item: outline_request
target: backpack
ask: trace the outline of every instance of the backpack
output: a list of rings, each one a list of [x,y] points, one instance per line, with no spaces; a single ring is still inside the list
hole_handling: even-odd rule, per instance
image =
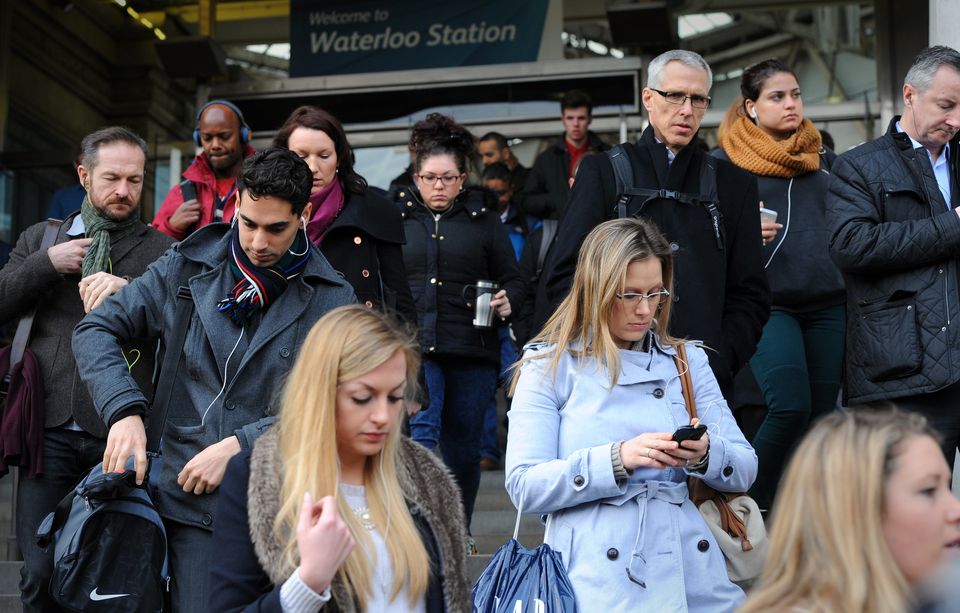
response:
[[[95,466],[43,521],[38,530],[38,544],[45,546],[55,539],[53,575],[50,584],[50,596],[67,611],[162,612],[169,581],[166,530],[149,494],[147,478],[141,486],[136,485],[132,457],[125,473],[102,473],[102,463]]]
[[[156,494],[150,487],[150,469],[141,485],[135,485],[134,458],[129,458],[124,473],[104,473],[100,462],[58,503],[57,508],[44,519],[37,531],[37,543],[42,549],[54,542],[53,567],[49,590],[52,599],[67,611],[98,611],[152,613],[163,611],[170,581],[167,536],[163,522],[155,506]],[[160,438],[165,424],[177,371],[183,354],[182,348],[194,305],[190,290],[184,283],[178,291],[175,317],[171,342],[165,353],[153,404],[154,411],[147,428],[147,450],[150,466],[159,465]]]
[[[723,251],[725,243],[722,216],[717,206],[718,201],[716,171],[716,159],[709,155],[703,155],[700,167],[699,185],[700,191],[697,196],[673,190],[640,188],[634,185],[633,169],[625,148],[624,144],[618,144],[605,152],[611,162],[615,176],[617,195],[614,213],[616,218],[623,218],[627,216],[627,205],[633,197],[644,198],[631,216],[639,216],[646,204],[659,199],[668,199],[704,208],[710,217],[717,248]]]

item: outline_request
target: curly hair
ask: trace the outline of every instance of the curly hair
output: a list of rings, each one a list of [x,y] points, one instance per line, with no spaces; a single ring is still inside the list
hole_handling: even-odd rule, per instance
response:
[[[464,127],[455,122],[452,118],[438,113],[431,113],[423,120],[417,122],[413,127],[410,140],[410,148],[415,154],[415,169],[418,173],[422,164],[427,158],[437,155],[449,155],[453,157],[461,173],[466,173],[476,146],[476,140],[472,133]]]
[[[311,192],[313,180],[312,173],[309,167],[299,156],[286,148],[269,148],[255,152],[245,160],[237,180],[238,192],[246,192],[255,199],[267,196],[274,197],[290,202],[294,215],[300,215],[307,204]]]

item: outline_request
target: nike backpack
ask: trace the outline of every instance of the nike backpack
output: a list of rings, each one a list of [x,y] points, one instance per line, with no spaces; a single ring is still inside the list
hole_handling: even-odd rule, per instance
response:
[[[121,473],[103,473],[99,463],[58,505],[55,511],[45,518],[37,532],[38,542],[42,548],[54,543],[53,573],[49,588],[52,597],[64,610],[79,612],[162,612],[169,585],[167,538],[164,526],[151,498],[147,478],[141,486],[135,484],[135,473],[132,469]]]

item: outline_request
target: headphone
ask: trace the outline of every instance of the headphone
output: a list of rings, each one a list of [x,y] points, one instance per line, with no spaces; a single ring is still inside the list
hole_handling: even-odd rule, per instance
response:
[[[759,121],[758,113],[757,112],[756,107],[755,105],[751,112],[751,116],[754,120]]]
[[[251,131],[242,113],[238,107],[232,103],[226,100],[213,100],[204,104],[198,111],[196,117],[195,128],[193,132],[193,139],[197,147],[202,147],[200,132],[200,122],[202,115],[206,109],[213,105],[220,105],[225,106],[233,111],[237,116],[241,124],[240,131],[240,136],[241,144],[246,145],[250,142]]]

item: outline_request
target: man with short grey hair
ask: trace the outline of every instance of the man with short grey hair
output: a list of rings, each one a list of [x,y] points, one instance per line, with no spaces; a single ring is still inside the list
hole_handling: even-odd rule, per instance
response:
[[[906,75],[902,90],[904,112],[892,120],[885,135],[839,156],[833,166],[827,205],[831,255],[843,273],[847,290],[847,348],[843,394],[848,405],[895,400],[899,407],[923,413],[943,436],[942,449],[951,466],[960,440],[960,319],[960,261],[960,187],[958,183],[958,131],[960,127],[960,53],[951,47],[934,46],[920,52]]]
[[[31,225],[19,238],[7,264],[0,271],[0,323],[12,321],[37,308],[30,346],[39,364],[44,387],[44,430],[42,436],[42,473],[37,478],[21,479],[17,495],[16,536],[24,558],[20,586],[24,612],[59,610],[47,594],[53,563],[53,548],[39,549],[35,536],[38,525],[88,470],[102,460],[107,430],[80,376],[70,345],[74,328],[87,312],[97,311],[165,252],[174,240],[141,222],[139,207],[145,172],[146,143],[132,131],[122,127],[110,127],[92,133],[83,140],[78,175],[86,194],[80,209],[59,223],[54,247],[40,249],[46,222]],[[133,339],[122,348],[130,376],[151,393],[155,340]]]
[[[584,158],[537,289],[537,324],[541,324],[569,290],[581,244],[590,230],[603,221],[623,215],[642,216],[656,223],[669,241],[675,253],[670,334],[706,343],[711,366],[726,398],[731,398],[733,375],[752,357],[770,310],[770,293],[762,265],[758,190],[755,177],[728,162],[709,157],[692,144],[709,103],[712,75],[709,66],[697,53],[673,49],[650,61],[642,101],[651,122],[636,143],[624,143],[618,155],[627,160],[632,176],[627,186],[618,186],[614,170],[615,156],[597,155]]]

